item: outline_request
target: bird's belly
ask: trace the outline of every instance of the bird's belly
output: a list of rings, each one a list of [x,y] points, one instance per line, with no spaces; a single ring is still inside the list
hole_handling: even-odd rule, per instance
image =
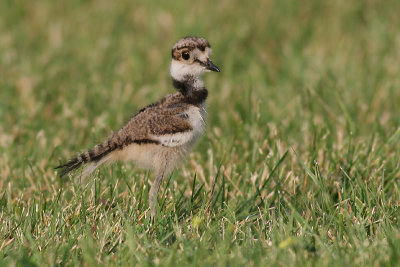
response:
[[[153,169],[153,164],[155,155],[159,152],[161,146],[154,144],[131,144],[118,151],[117,156],[119,160],[127,162],[131,161],[135,163],[139,167],[147,169]]]
[[[155,170],[163,169],[166,174],[170,172],[181,163],[183,159],[189,150],[189,149],[183,146],[173,147],[165,147],[158,144],[132,144],[118,151],[116,156],[118,160],[128,162],[132,162],[136,165],[141,168]]]

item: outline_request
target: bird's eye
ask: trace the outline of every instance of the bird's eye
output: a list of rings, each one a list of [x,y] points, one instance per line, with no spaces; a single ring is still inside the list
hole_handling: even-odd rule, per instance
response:
[[[184,60],[188,60],[190,57],[189,53],[188,52],[184,52],[183,54],[182,52],[182,57]]]

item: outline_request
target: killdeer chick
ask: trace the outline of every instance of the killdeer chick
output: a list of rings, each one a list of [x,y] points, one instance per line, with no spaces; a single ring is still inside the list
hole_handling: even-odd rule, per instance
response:
[[[201,77],[203,73],[211,71],[220,72],[219,68],[210,61],[211,47],[205,38],[191,37],[185,37],[177,42],[172,49],[172,60],[170,69],[173,85],[178,91],[178,93],[168,95],[161,100],[142,109],[134,116],[119,130],[111,135],[106,141],[95,146],[87,152],[82,153],[68,162],[57,167],[60,177],[85,165],[81,176],[87,176],[102,164],[118,161],[133,161],[137,166],[155,171],[155,178],[149,193],[149,203],[152,219],[156,216],[157,196],[160,185],[164,177],[180,164],[204,132],[206,110],[205,103],[208,93]]]

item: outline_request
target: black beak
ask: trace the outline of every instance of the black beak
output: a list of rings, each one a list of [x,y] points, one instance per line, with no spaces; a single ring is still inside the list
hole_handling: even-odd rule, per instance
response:
[[[209,59],[208,58],[206,65],[205,64],[206,69],[217,72],[220,72],[220,69]]]

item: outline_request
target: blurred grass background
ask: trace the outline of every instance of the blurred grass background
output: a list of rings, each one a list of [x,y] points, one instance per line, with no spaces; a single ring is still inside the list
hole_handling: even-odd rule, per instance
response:
[[[359,265],[396,265],[400,257],[399,205],[400,151],[400,109],[400,2],[396,0],[378,1],[293,1],[173,1],[20,1],[3,0],[0,5],[0,256],[3,264],[66,265],[188,264],[311,265],[341,265],[351,263]],[[75,177],[65,181],[56,177],[54,166],[101,141],[125,122],[139,109],[173,91],[169,75],[170,49],[178,39],[187,35],[202,36],[209,40],[213,48],[213,60],[223,72],[208,74],[205,78],[209,92],[207,133],[183,167],[164,183],[159,198],[163,206],[156,225],[150,226],[146,215],[149,174],[132,166],[119,164],[99,171],[88,185],[79,183]]]

